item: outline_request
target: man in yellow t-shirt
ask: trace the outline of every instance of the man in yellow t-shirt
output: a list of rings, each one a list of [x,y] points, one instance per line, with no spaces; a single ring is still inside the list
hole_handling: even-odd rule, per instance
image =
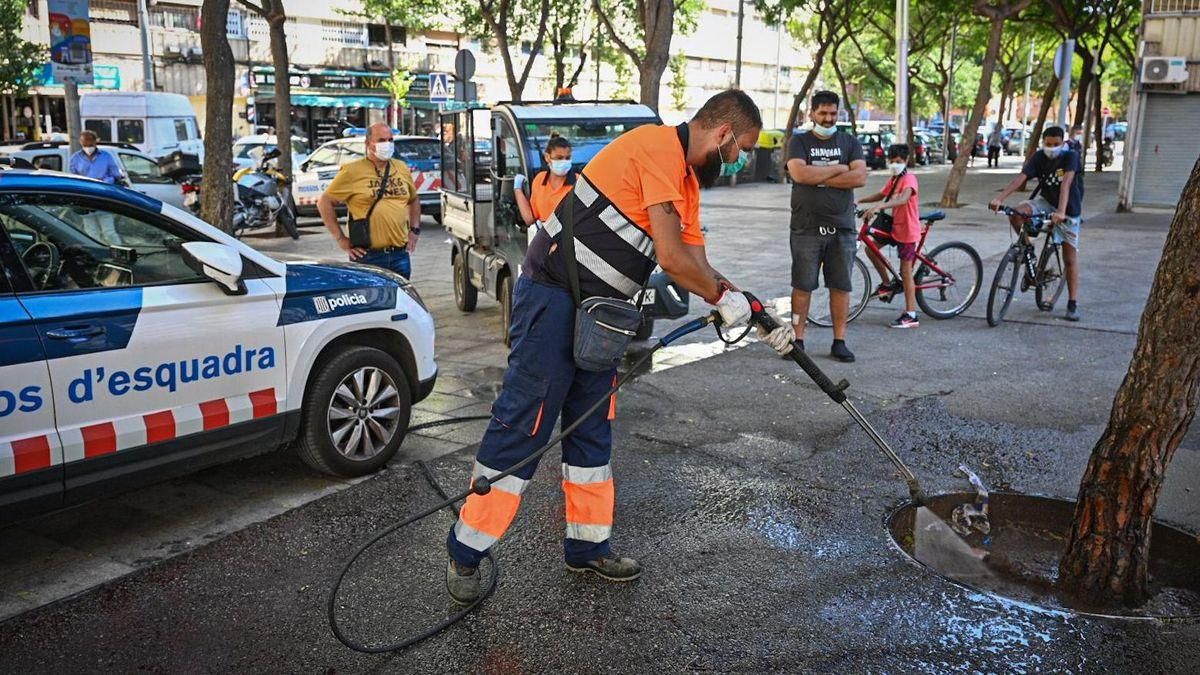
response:
[[[366,139],[366,157],[343,165],[337,175],[318,200],[318,210],[325,226],[341,249],[348,253],[350,260],[386,268],[411,278],[410,254],[415,251],[420,229],[420,203],[410,170],[403,161],[391,159],[395,148],[391,130],[386,124],[379,123],[368,127]],[[351,218],[362,219],[370,212],[370,249],[353,247],[336,217],[335,206],[345,202]],[[372,206],[379,195],[382,182],[386,174],[387,185],[373,211]]]

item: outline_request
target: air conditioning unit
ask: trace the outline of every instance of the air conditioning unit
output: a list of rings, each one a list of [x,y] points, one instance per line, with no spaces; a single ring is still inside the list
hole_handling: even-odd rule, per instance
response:
[[[1148,57],[1143,60],[1141,79],[1144,84],[1169,84],[1186,82],[1188,78],[1188,72],[1185,57]]]
[[[182,48],[177,45],[163,45],[163,58],[169,60],[181,60],[184,56]]]

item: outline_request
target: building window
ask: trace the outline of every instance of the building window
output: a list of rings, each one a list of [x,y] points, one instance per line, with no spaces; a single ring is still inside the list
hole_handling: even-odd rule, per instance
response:
[[[152,26],[174,30],[197,31],[199,26],[199,12],[197,7],[188,7],[164,5],[155,6],[150,12],[150,22]]]
[[[383,24],[367,24],[367,38],[369,46],[387,47],[387,32]],[[406,33],[405,29],[401,26],[392,25],[391,30],[391,41],[393,45],[407,45]]]
[[[124,0],[92,0],[89,9],[89,17],[91,22],[101,23],[122,24],[138,26],[137,8],[135,2]]]
[[[343,22],[321,21],[323,40],[327,43],[363,47],[367,46],[366,33],[362,24]]]
[[[707,61],[708,70],[714,72],[724,72],[728,64],[727,60],[715,59],[711,59]]]
[[[264,42],[269,40],[269,26],[266,20],[260,16],[249,16],[245,19],[246,31],[250,40],[260,42]]]
[[[227,37],[243,39],[247,37],[246,32],[246,27],[242,13],[237,11],[232,10],[227,13]]]

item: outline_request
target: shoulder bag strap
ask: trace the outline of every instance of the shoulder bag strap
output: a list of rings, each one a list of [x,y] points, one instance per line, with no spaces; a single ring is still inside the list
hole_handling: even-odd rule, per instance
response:
[[[376,206],[383,197],[386,192],[390,174],[391,160],[389,159],[385,167],[385,171],[382,177],[381,184],[374,200],[364,218],[369,224],[371,216]]]
[[[561,224],[561,235],[560,248],[562,252],[568,278],[568,283],[575,304],[578,308],[582,301],[574,242],[574,211],[576,196],[573,189],[567,196],[567,205],[565,211],[565,218]]]
[[[884,202],[889,201],[895,192],[902,176],[906,175],[908,169],[904,169],[906,170],[900,174],[893,176],[892,180],[892,184],[890,188],[885,197]]]

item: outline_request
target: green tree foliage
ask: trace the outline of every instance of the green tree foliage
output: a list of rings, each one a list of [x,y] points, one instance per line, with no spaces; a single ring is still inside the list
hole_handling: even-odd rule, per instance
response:
[[[668,66],[670,45],[675,31],[685,34],[694,29],[704,5],[702,0],[592,0],[594,9],[606,31],[607,36],[638,70],[641,95],[641,102],[657,109],[662,76]]]
[[[48,60],[48,51],[46,46],[21,39],[27,4],[27,0],[0,0],[0,94],[23,95],[34,82],[36,74]]]
[[[438,19],[446,16],[446,4],[440,0],[361,0],[361,11],[341,11],[348,15],[369,19],[383,19],[393,25],[400,25],[409,30],[424,30],[436,27],[441,23]]]
[[[404,67],[397,67],[384,82],[384,87],[397,101],[402,101],[406,98],[409,91],[416,76]]]
[[[673,107],[677,110],[682,111],[687,107],[688,102],[687,87],[687,57],[680,52],[671,57],[669,65],[671,73],[671,79],[669,85],[671,93]]]
[[[502,61],[512,101],[521,101],[535,61],[542,53],[549,26],[551,0],[478,0],[459,4],[465,32],[484,40],[491,40]],[[528,46],[527,54],[524,45]]]

